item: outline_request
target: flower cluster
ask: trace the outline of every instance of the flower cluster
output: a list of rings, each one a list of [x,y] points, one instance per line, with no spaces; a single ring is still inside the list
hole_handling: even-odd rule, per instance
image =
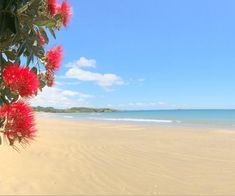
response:
[[[22,97],[29,97],[34,95],[37,93],[39,86],[39,81],[37,76],[27,67],[21,67],[17,64],[9,64],[3,71],[3,79],[5,83],[10,89],[13,93],[18,94]]]
[[[59,46],[53,48],[48,51],[47,50],[46,57],[46,69],[49,69],[55,71],[59,69],[60,68],[63,57],[63,48],[60,44]]]
[[[54,73],[60,68],[63,57],[63,49],[61,45],[58,46],[53,48],[49,50],[46,54],[46,78],[48,82],[47,84],[48,86],[52,86],[54,82],[53,83],[54,77]]]
[[[70,4],[66,1],[68,0],[64,0],[61,4],[62,5],[57,5],[57,0],[48,0],[48,8],[49,12],[52,17],[56,14],[60,14],[62,16],[63,20],[63,24],[66,28],[71,18],[72,14],[72,10]]]
[[[48,0],[48,8],[49,12],[52,17],[56,14],[57,8],[57,0]]]
[[[58,9],[58,13],[60,13],[62,15],[63,19],[63,25],[66,27],[68,24],[71,18],[72,14],[71,7],[67,1],[63,1],[61,5]]]
[[[1,117],[4,117],[6,121],[5,126],[5,130],[4,134],[8,140],[11,146],[12,145],[13,145],[15,141],[22,142],[26,142],[29,140],[34,138],[36,130],[35,127],[33,111],[27,104],[22,101],[18,101],[20,102],[15,102],[10,105],[3,105],[0,109],[0,113]]]
[[[15,38],[16,42],[12,42],[10,47],[1,51],[3,55],[0,64],[1,68],[0,81],[1,79],[0,96],[0,133],[2,133],[5,139],[15,148],[15,142],[24,143],[34,139],[36,132],[33,110],[24,100],[30,98],[35,95],[37,95],[39,89],[42,90],[46,85],[50,87],[54,85],[55,72],[60,68],[63,57],[63,49],[61,45],[59,45],[50,49],[46,52],[43,46],[49,42],[47,34],[49,32],[55,37],[56,30],[59,30],[63,26],[67,27],[72,15],[72,10],[70,5],[67,0],[61,0],[61,4],[57,4],[58,0],[41,0],[31,6],[26,7],[27,10],[18,13],[26,18],[24,22],[18,21],[20,27],[25,28],[30,20],[33,25],[29,25],[26,32],[30,32],[30,36],[25,38],[27,42],[19,43],[18,45],[19,40]],[[43,6],[43,11],[33,15],[27,15],[27,13],[36,13],[38,8]],[[27,60],[27,66],[23,66],[18,63],[22,60]],[[45,66],[42,71],[40,64]],[[49,6],[44,7],[45,3]],[[31,40],[28,44],[27,39]],[[15,7],[11,8],[15,11]],[[34,61],[36,57],[37,61]]]

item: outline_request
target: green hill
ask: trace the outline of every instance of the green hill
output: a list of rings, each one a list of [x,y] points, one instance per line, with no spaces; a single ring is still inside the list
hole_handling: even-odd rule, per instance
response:
[[[33,107],[33,110],[36,112],[41,112],[58,113],[84,113],[95,112],[99,113],[106,112],[114,112],[119,111],[114,109],[108,108],[96,108],[80,107],[74,107],[66,109],[56,109],[52,107],[46,107],[36,106],[38,107]]]

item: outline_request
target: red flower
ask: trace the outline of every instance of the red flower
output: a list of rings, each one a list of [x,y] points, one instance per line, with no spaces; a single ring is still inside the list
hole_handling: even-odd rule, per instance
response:
[[[61,45],[58,46],[49,50],[46,54],[46,59],[47,63],[46,64],[46,68],[47,70],[51,70],[53,71],[58,70],[61,65],[61,64],[63,57],[63,49]]]
[[[48,0],[48,8],[49,12],[52,17],[56,14],[57,6],[57,0]]]
[[[0,109],[0,113],[1,117],[6,119],[5,130],[4,134],[6,136],[10,143],[12,146],[17,139],[20,143],[22,141],[26,142],[30,139],[33,139],[35,136],[35,132],[36,132],[34,119],[33,112],[32,108],[22,101],[18,101],[20,102],[15,102],[10,105],[3,105]]]
[[[52,87],[54,84],[54,72],[53,72],[49,70],[46,71],[46,72],[47,86]]]
[[[42,46],[45,45],[45,41],[44,37],[40,34],[36,33],[36,34],[39,38],[40,43]]]
[[[43,36],[40,34],[39,35],[39,39],[40,43],[42,46],[45,45],[45,41]]]
[[[72,14],[72,10],[70,4],[66,1],[68,0],[64,0],[61,5],[58,9],[58,13],[60,13],[62,15],[63,19],[63,24],[66,28],[71,18]]]
[[[39,87],[39,81],[37,76],[27,67],[19,67],[19,65],[15,64],[9,64],[3,71],[3,79],[6,84],[10,89],[13,92],[23,97],[27,97],[32,96],[36,94]]]

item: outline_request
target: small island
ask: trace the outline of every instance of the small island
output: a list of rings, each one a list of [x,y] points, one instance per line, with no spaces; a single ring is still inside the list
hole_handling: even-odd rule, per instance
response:
[[[38,107],[33,107],[33,110],[36,112],[40,112],[57,113],[92,113],[90,112],[95,113],[93,112],[97,113],[112,112],[116,112],[119,110],[108,108],[96,108],[80,107],[74,107],[66,109],[57,109],[53,107],[46,107],[36,106]]]

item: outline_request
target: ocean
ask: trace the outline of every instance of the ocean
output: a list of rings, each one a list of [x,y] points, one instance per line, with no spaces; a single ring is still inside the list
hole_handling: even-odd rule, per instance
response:
[[[151,110],[145,111],[147,110],[137,111],[124,111],[108,113],[37,113],[37,117],[55,118],[71,120],[78,120],[83,121],[81,120],[107,121],[123,123],[128,123],[149,124],[153,124],[167,126],[200,127],[208,127],[215,128],[213,127],[227,128],[231,128],[235,129],[235,110],[216,110],[211,110]]]

